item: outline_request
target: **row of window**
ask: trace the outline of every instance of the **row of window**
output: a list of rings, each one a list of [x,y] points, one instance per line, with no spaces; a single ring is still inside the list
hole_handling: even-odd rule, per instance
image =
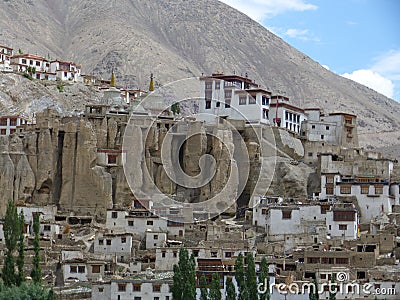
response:
[[[35,65],[39,67],[41,66],[41,61],[27,60],[29,61],[29,65]],[[27,61],[26,59],[22,59],[21,63],[22,61],[22,65],[23,64],[27,65]],[[51,64],[47,63],[44,65],[48,68],[50,65]]]
[[[106,245],[110,245],[112,244],[112,240],[110,239],[106,239]],[[121,243],[126,243],[127,240],[126,237],[121,237]],[[99,239],[99,245],[104,245],[104,239]]]
[[[351,194],[351,185],[341,185],[340,188],[340,193],[343,194]],[[375,195],[379,195],[383,194],[383,185],[374,185],[374,189]],[[334,186],[330,184],[328,185],[327,183],[326,188],[326,194],[329,195],[334,195]],[[370,186],[371,185],[361,185],[361,194],[369,194]]]
[[[118,286],[118,292],[126,292],[127,288],[127,283],[119,283]],[[133,284],[133,291],[136,292],[140,292],[141,290],[141,284],[139,283],[135,284]],[[153,292],[161,292],[161,285],[157,284],[159,285],[153,285]]]
[[[307,263],[312,264],[347,264],[349,263],[349,259],[347,258],[342,258],[324,257],[308,257],[307,259]]]
[[[17,126],[17,118],[10,118],[9,121],[10,125],[9,123],[9,126]],[[0,121],[0,126],[6,126],[8,125],[7,122],[8,119],[6,118],[1,118]]]
[[[285,114],[285,120],[300,124],[300,115],[286,111]]]

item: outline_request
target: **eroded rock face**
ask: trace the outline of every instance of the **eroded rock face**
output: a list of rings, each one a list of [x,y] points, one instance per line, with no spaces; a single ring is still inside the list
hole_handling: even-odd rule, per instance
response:
[[[60,212],[95,216],[98,221],[104,221],[106,209],[115,206],[130,207],[134,198],[146,197],[157,193],[176,194],[178,201],[194,203],[205,201],[217,196],[219,201],[208,209],[221,211],[222,207],[230,206],[228,213],[235,213],[237,204],[234,200],[241,194],[241,206],[247,205],[253,193],[291,197],[306,197],[311,175],[315,170],[297,161],[304,151],[299,140],[280,130],[266,130],[262,128],[239,132],[235,132],[225,126],[211,127],[197,121],[188,121],[176,129],[173,139],[168,141],[171,145],[171,150],[179,155],[179,164],[185,174],[192,177],[204,172],[208,180],[201,186],[193,188],[186,188],[172,181],[166,170],[161,156],[171,124],[154,122],[150,117],[135,118],[128,133],[133,142],[129,147],[136,159],[131,161],[131,168],[123,170],[121,141],[128,119],[120,116],[107,116],[103,118],[61,118],[53,111],[48,110],[37,115],[37,125],[29,127],[22,133],[0,137],[0,215],[4,216],[7,201],[11,199],[15,201],[45,205],[56,204]],[[249,165],[249,175],[243,187],[243,192],[240,191],[239,173],[244,171],[244,165]],[[203,165],[205,156],[212,156],[215,161],[215,173],[210,177],[213,165]],[[231,159],[230,153],[235,153],[246,149],[246,159]],[[113,163],[108,161],[110,154],[121,156]],[[257,186],[258,180],[268,182],[268,185]],[[127,175],[131,180],[128,186]]]

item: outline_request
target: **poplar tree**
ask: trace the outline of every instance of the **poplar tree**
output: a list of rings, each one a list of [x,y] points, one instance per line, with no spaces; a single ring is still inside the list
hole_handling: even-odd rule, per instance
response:
[[[256,275],[254,258],[253,253],[249,252],[246,257],[246,262],[247,266],[246,271],[246,285],[248,290],[248,294],[249,300],[258,300],[258,294],[257,279]]]
[[[210,286],[209,299],[212,300],[221,300],[222,298],[221,292],[220,289],[220,279],[218,273],[214,273],[212,277],[211,285]]]
[[[200,291],[201,295],[200,296],[200,300],[208,300],[209,298],[209,296],[207,286],[206,279],[204,275],[203,274],[200,278]]]
[[[174,265],[173,287],[172,288],[172,300],[196,300],[196,279],[195,262],[193,254],[189,257],[188,250],[181,247],[179,254],[179,261],[177,265]]]
[[[226,300],[236,300],[236,292],[235,287],[233,283],[232,278],[228,277],[226,281]]]
[[[239,253],[235,263],[235,277],[238,288],[239,295],[239,299],[245,299],[243,294],[245,289],[245,279],[244,272],[243,257],[242,253]]]
[[[270,300],[269,279],[268,272],[269,270],[267,261],[265,257],[263,257],[260,264],[260,270],[258,278],[258,283],[261,284],[262,284],[264,290],[266,290],[266,292],[259,295],[259,299],[262,300]]]
[[[18,219],[17,208],[12,200],[9,200],[8,203],[4,223],[4,234],[6,249],[6,251],[2,273],[3,283],[7,286],[15,285],[17,277],[15,270],[15,263],[13,253],[15,252],[17,244],[19,237],[19,223]]]
[[[23,211],[21,211],[19,216],[18,219],[19,226],[18,245],[18,254],[17,261],[18,273],[16,277],[16,283],[18,286],[22,284],[25,280],[24,269],[24,261],[25,255],[24,250],[25,252],[24,236],[25,220]]]
[[[331,286],[329,290],[329,300],[336,300],[337,287],[333,285],[335,284],[335,278],[333,277],[336,277],[332,275],[331,282]]]
[[[40,255],[40,243],[39,239],[40,223],[39,215],[40,214],[36,213],[33,216],[33,229],[34,235],[35,235],[33,244],[34,248],[34,252],[33,265],[32,269],[31,274],[30,274],[34,283],[41,283],[41,279],[42,275],[41,276]]]

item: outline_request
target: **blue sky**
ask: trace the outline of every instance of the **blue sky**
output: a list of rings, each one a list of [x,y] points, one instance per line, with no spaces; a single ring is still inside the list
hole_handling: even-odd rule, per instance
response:
[[[400,102],[400,1],[396,0],[219,0],[245,13],[282,38],[291,45],[334,72],[368,86],[387,96]]]

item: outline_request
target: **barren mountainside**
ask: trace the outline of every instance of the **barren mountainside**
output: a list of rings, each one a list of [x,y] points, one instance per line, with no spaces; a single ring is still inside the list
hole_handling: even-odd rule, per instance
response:
[[[116,71],[117,79],[121,84],[146,88],[149,75],[152,71],[160,84],[187,77],[209,74],[219,69],[226,73],[245,73],[273,92],[288,95],[293,103],[307,107],[322,107],[327,112],[338,111],[358,114],[360,140],[362,144],[376,147],[400,145],[400,104],[368,88],[330,72],[304,54],[298,51],[257,23],[238,11],[216,0],[173,0],[169,1],[127,0],[12,0],[0,0],[0,43],[35,54],[74,61],[82,64],[84,73],[108,77],[112,69]]]

